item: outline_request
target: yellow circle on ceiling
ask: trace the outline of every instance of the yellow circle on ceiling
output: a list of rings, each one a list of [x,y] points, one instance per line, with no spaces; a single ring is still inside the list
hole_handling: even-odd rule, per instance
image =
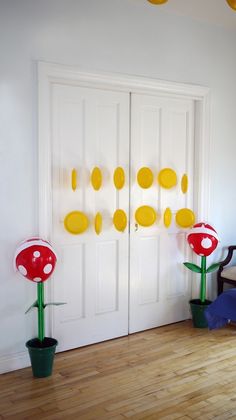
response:
[[[150,168],[146,167],[142,167],[138,172],[137,176],[137,180],[140,187],[146,189],[150,187],[153,183],[153,174]]]
[[[172,187],[176,186],[177,182],[177,176],[175,171],[170,168],[165,168],[161,170],[158,175],[158,181],[161,187],[168,189],[172,188]]]
[[[136,210],[135,215],[136,222],[140,225],[144,227],[147,227],[152,225],[155,223],[157,215],[155,210],[151,207],[146,205],[140,207]]]
[[[160,5],[165,3],[169,0],[148,0],[149,2],[156,5]]]
[[[125,173],[122,167],[117,167],[114,172],[113,179],[115,187],[119,190],[122,189],[125,183]]]
[[[73,211],[69,213],[65,216],[64,222],[64,226],[67,231],[72,234],[80,234],[84,232],[88,227],[89,223],[87,216],[82,212],[78,211]]]
[[[93,187],[95,190],[99,190],[101,188],[102,182],[102,173],[100,169],[101,168],[95,167],[94,168],[91,174],[91,183]]]
[[[194,212],[190,209],[186,208],[181,208],[183,209],[178,210],[175,217],[177,225],[181,226],[179,227],[187,228],[191,227],[195,222],[195,216]]]
[[[226,0],[229,6],[234,10],[236,10],[236,0]],[[151,0],[147,0],[149,1]]]
[[[124,231],[127,225],[127,218],[126,213],[121,209],[119,209],[115,211],[113,217],[113,223],[115,227],[118,231]]]

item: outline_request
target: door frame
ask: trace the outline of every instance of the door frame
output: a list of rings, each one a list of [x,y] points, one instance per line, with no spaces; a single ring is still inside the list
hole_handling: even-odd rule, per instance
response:
[[[116,73],[98,72],[100,73],[82,71],[75,67],[73,67],[43,62],[38,62],[38,175],[39,207],[38,211],[39,223],[39,236],[44,238],[50,241],[52,230],[52,193],[51,170],[51,97],[53,84],[63,84],[120,91],[128,93],[134,93],[154,95],[160,94],[166,97],[187,98],[195,101],[195,169],[196,173],[194,189],[194,207],[200,219],[207,220],[209,212],[210,192],[210,176],[209,172],[211,140],[210,131],[210,88],[197,85],[180,83],[133,75],[128,75]],[[48,319],[47,326],[50,333],[52,332],[53,322],[53,312],[51,308]],[[49,282],[46,288],[48,299],[53,293],[53,282]],[[192,294],[195,295],[197,288],[196,281],[192,286]]]

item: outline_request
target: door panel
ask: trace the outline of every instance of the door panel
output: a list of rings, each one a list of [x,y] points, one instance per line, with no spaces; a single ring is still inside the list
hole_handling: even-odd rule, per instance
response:
[[[181,262],[188,259],[188,250],[184,230],[177,227],[174,220],[168,229],[164,226],[163,215],[166,208],[170,207],[174,218],[178,210],[185,207],[193,208],[193,200],[194,122],[194,101],[134,94],[131,101],[131,185],[130,196],[131,202],[130,249],[130,317],[129,332],[134,332],[182,320],[189,317],[188,302],[191,286],[190,275]],[[157,221],[153,226],[147,228],[136,225],[134,217],[135,211],[141,205],[151,205],[159,214]],[[158,172],[166,166],[176,171],[178,178],[178,185],[174,188],[166,189],[160,186],[157,181]],[[139,169],[144,166],[148,166],[154,173],[154,185],[148,189],[143,189],[137,184],[136,175]],[[183,194],[180,187],[181,177],[185,172],[189,176],[189,186],[187,194]]]
[[[53,311],[53,335],[58,339],[60,351],[127,334],[128,326],[128,227],[124,233],[117,232],[112,226],[112,217],[115,210],[120,207],[129,213],[129,94],[102,90],[60,85],[54,85],[52,96],[52,107],[53,111],[52,126],[53,203],[52,226],[52,240],[58,252],[58,265],[53,281],[53,301],[68,302],[62,307],[56,307]],[[89,228],[83,234],[73,235],[65,230],[63,222],[67,213],[75,210],[83,211],[89,219]],[[126,176],[126,182],[123,190],[117,191],[113,184],[113,171],[118,166],[123,166]],[[103,175],[103,182],[100,191],[94,190],[90,182],[90,173],[95,166],[99,166]],[[103,219],[102,233],[98,237],[94,230],[94,217],[97,212],[101,212]],[[78,187],[74,192],[71,187],[71,172],[74,167],[78,172]]]
[[[159,298],[158,282],[156,281],[159,276],[159,262],[157,257],[159,254],[159,237],[144,237],[140,238],[139,245],[138,253],[139,271],[140,272],[139,279],[139,297],[138,301],[139,305],[153,303],[157,302]],[[147,276],[148,278],[148,288],[147,285]]]
[[[118,241],[107,241],[104,243],[98,243],[96,246],[96,263],[97,267],[96,284],[96,314],[99,314],[117,311],[118,309],[118,297],[117,293],[118,289],[118,274],[117,263]],[[110,261],[115,262],[110,266],[106,261]]]

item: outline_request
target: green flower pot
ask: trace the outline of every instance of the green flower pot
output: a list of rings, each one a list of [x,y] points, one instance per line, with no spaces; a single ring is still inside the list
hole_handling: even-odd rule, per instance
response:
[[[190,307],[191,309],[193,326],[196,328],[207,328],[208,326],[208,324],[204,314],[205,310],[212,302],[208,300],[205,300],[205,302],[203,304],[200,299],[193,299],[188,303],[190,303]]]
[[[31,362],[33,377],[46,377],[51,376],[53,368],[53,364],[56,347],[58,343],[56,339],[47,337],[45,337],[42,343],[37,337],[26,342],[26,346],[28,349]]]

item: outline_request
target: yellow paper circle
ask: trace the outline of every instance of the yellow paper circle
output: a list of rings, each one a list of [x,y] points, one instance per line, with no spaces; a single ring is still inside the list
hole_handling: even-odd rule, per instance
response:
[[[76,169],[73,168],[71,174],[71,186],[73,191],[75,191],[77,187],[77,173]]]
[[[124,231],[127,225],[127,218],[126,213],[121,209],[119,209],[115,211],[113,217],[113,223],[115,227],[118,231]]]
[[[124,171],[122,167],[117,167],[114,172],[113,179],[115,187],[119,190],[122,189],[125,183],[125,175]]]
[[[179,227],[187,228],[192,226],[195,222],[195,216],[194,212],[190,209],[186,208],[181,208],[183,209],[178,210],[175,217],[177,225],[181,226]]]
[[[155,223],[157,215],[155,210],[152,207],[148,206],[145,205],[138,208],[135,213],[135,219],[138,224],[144,227],[147,227],[152,225]]]
[[[91,174],[91,183],[94,189],[95,190],[99,190],[101,188],[102,182],[102,173],[100,169],[101,168],[95,167],[94,168]]]
[[[187,174],[185,174],[182,176],[181,183],[181,189],[184,194],[187,192],[188,188],[188,178]]]
[[[95,217],[94,222],[94,228],[97,235],[99,235],[101,233],[102,227],[102,217],[101,213],[98,212]]]
[[[64,226],[67,231],[72,234],[80,234],[84,232],[88,227],[89,223],[87,216],[82,212],[78,211],[73,211],[69,213],[65,216],[64,222]]]
[[[170,168],[165,168],[161,170],[158,175],[158,181],[161,187],[168,189],[172,188],[172,187],[176,186],[177,182],[177,176],[175,171]]]
[[[137,176],[137,180],[140,187],[145,189],[151,187],[151,186],[153,183],[153,174],[150,168],[146,167],[142,167],[138,172]]]
[[[167,229],[171,224],[172,218],[172,213],[170,208],[166,208],[166,209],[164,213],[164,224]]]

